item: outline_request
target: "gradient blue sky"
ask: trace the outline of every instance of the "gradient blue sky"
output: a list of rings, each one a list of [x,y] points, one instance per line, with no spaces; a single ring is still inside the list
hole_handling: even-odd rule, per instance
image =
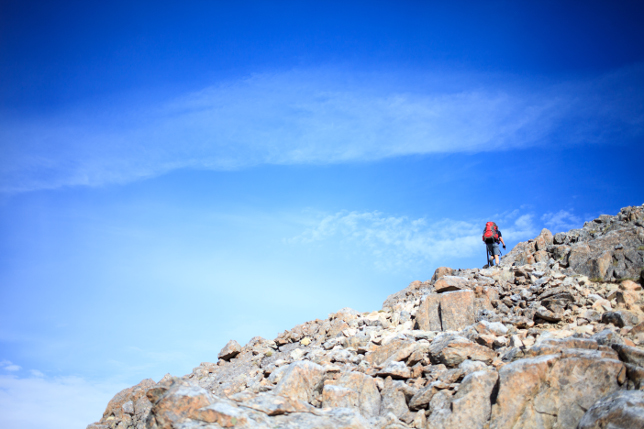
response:
[[[364,312],[379,309],[383,300],[412,281],[429,279],[437,266],[474,267],[486,262],[479,234],[485,221],[497,220],[509,246],[536,235],[545,226],[555,232],[581,226],[585,220],[644,202],[644,27],[644,3],[579,1],[489,2],[357,2],[156,2],[4,1],[0,3],[0,377],[0,425],[4,428],[81,428],[99,418],[108,400],[120,389],[169,372],[181,376],[203,361],[216,361],[218,351],[231,338],[243,344],[256,334],[273,339],[280,331],[349,306]]]

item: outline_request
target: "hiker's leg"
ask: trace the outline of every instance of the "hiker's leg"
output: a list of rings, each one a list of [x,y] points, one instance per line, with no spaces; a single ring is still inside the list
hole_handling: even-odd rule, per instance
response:
[[[492,246],[492,252],[491,252],[494,258],[495,264],[497,267],[499,264],[499,260],[500,250],[497,243],[494,243]]]

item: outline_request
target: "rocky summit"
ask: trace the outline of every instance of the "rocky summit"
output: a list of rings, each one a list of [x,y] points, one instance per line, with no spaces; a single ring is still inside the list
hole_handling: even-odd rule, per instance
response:
[[[554,235],[545,229],[534,239],[519,244],[503,258],[499,267],[478,269],[438,268],[430,281],[417,281],[387,298],[381,310],[361,314],[347,307],[323,320],[312,320],[268,340],[257,336],[243,346],[231,340],[219,353],[217,362],[203,363],[183,377],[166,376],[157,383],[148,379],[115,395],[99,422],[88,425],[88,429],[335,428],[644,428],[644,206],[625,207],[615,216],[603,215],[578,229]]]

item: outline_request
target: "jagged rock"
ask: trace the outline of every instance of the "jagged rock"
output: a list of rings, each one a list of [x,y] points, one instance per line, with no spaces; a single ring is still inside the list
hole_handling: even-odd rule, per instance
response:
[[[451,276],[453,272],[453,269],[448,267],[440,267],[435,270],[435,271],[431,279],[431,282],[434,283],[439,279],[444,276]]]
[[[412,353],[415,346],[411,341],[400,339],[399,340],[395,340],[385,345],[379,347],[375,350],[366,354],[365,359],[370,365],[380,365],[389,360],[398,361],[407,358]]]
[[[557,355],[545,355],[534,358],[518,360],[502,367],[499,372],[499,390],[496,403],[492,409],[490,427],[575,427],[587,409],[600,398],[619,389],[620,385],[618,380],[625,370],[624,365],[618,360],[603,358],[582,353],[574,354],[570,357],[561,357]]]
[[[215,423],[220,426],[226,428],[238,425],[247,425],[250,420],[247,413],[235,406],[223,401],[216,401],[216,402],[196,410],[190,413],[190,417],[192,420],[196,420],[207,423]]]
[[[549,322],[558,322],[562,320],[563,316],[563,312],[561,308],[555,308],[556,312],[550,310],[542,306],[537,309],[535,313],[535,317]]]
[[[627,311],[613,311],[603,313],[601,319],[602,323],[608,324],[610,323],[618,327],[631,326],[637,325],[639,321],[637,316]]]
[[[378,390],[377,385],[373,378],[358,372],[351,371],[343,373],[338,380],[331,382],[334,384],[325,384],[323,392],[323,407],[347,407],[356,408],[366,418],[373,418],[379,415],[381,400],[381,396]]]
[[[289,365],[281,379],[277,384],[273,392],[278,395],[297,400],[307,402],[311,401],[313,392],[321,388],[325,371],[323,367],[314,363],[307,361],[298,361]]]
[[[429,282],[416,281],[386,299],[382,310],[363,314],[346,307],[325,319],[306,322],[280,334],[273,342],[256,336],[243,347],[232,341],[223,348],[218,363],[203,363],[181,379],[167,375],[158,383],[148,380],[115,395],[100,421],[87,427],[91,429],[199,429],[229,427],[262,428],[376,428],[380,429],[482,427],[603,427],[611,424],[638,425],[642,402],[635,394],[617,393],[644,388],[644,322],[644,293],[639,272],[644,264],[644,210],[643,206],[625,208],[616,216],[602,216],[578,229],[552,236],[546,229],[533,240],[521,243],[501,259],[501,266],[490,269],[437,269]]]
[[[459,290],[468,289],[469,282],[467,278],[457,276],[445,275],[438,279],[434,284],[435,292],[439,293],[451,291],[455,291]]]
[[[145,379],[135,386],[125,389],[116,394],[109,402],[103,415],[103,419],[113,418],[114,419],[122,419],[124,414],[130,414],[130,407],[125,405],[128,403],[136,404],[134,408],[134,421],[145,421],[149,413],[151,406],[150,402],[146,396],[146,392],[156,384],[152,379]]]
[[[218,356],[221,359],[227,361],[233,358],[238,355],[241,351],[241,346],[234,340],[230,340],[219,353]]]
[[[483,320],[477,323],[474,327],[479,334],[491,334],[497,336],[501,336],[507,334],[508,330],[509,329],[499,322],[490,322]]]
[[[272,428],[289,429],[336,429],[341,428],[364,429],[371,429],[372,425],[361,415],[356,411],[350,408],[333,408],[331,409],[319,411],[315,413],[296,413],[276,416],[270,421],[271,426],[265,426],[266,429]]]
[[[467,339],[462,337],[449,335],[445,335],[441,338],[437,337],[429,348],[429,353],[433,362],[441,363],[449,367],[453,367],[458,365],[467,359],[471,360],[480,361],[491,363],[496,356],[494,351],[486,347],[478,345]]]
[[[463,380],[457,393],[450,397],[445,394],[437,410],[433,410],[428,421],[430,427],[438,429],[456,429],[465,428],[480,429],[484,427],[490,416],[491,410],[491,396],[499,375],[494,371],[479,371],[466,376]]]
[[[384,382],[384,386],[381,393],[382,395],[382,400],[380,412],[381,417],[391,413],[401,420],[411,420],[413,417],[408,408],[407,401],[405,393],[408,389],[406,385],[402,381],[394,380],[390,377],[387,377]]]
[[[476,314],[474,303],[474,291],[463,291],[447,292],[442,294],[440,304],[441,323],[443,331],[452,330],[460,330],[475,322]]]
[[[314,408],[305,402],[290,398],[273,394],[273,393],[266,392],[247,398],[240,398],[239,402],[243,404],[244,407],[259,411],[268,415],[271,416],[297,412],[314,412]],[[235,400],[235,397],[230,398]]]
[[[416,314],[416,322],[420,330],[436,331],[457,330],[462,329],[475,322],[476,316],[475,295],[474,291],[468,290],[445,292],[438,295],[428,295],[422,302]]]
[[[184,419],[195,417],[198,410],[215,402],[215,398],[207,391],[199,386],[193,385],[181,380],[176,380],[165,386],[159,386],[149,390],[147,396],[152,404],[150,416],[152,420],[158,429],[172,429]]]
[[[638,348],[624,345],[620,344],[613,344],[612,347],[618,354],[620,359],[625,362],[633,364],[644,368],[644,351]]]
[[[433,294],[424,298],[416,314],[416,324],[420,330],[429,331],[442,331],[442,328],[440,316],[440,296]]]
[[[375,374],[381,377],[385,377],[389,376],[395,379],[407,379],[411,377],[411,371],[404,362],[391,362],[382,369]]]
[[[623,429],[644,428],[644,392],[640,391],[619,391],[602,398],[590,407],[579,422],[578,429],[601,429],[606,428]]]

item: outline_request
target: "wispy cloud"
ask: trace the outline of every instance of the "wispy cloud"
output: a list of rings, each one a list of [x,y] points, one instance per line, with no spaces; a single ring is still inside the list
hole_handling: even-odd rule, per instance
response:
[[[286,241],[294,245],[309,245],[316,242],[332,240],[353,248],[358,252],[368,252],[373,256],[376,266],[383,269],[411,266],[426,262],[432,264],[454,258],[466,258],[480,252],[482,230],[486,220],[459,220],[449,219],[433,220],[425,218],[411,219],[404,217],[389,216],[377,211],[371,212],[350,212],[344,211],[321,218],[317,224],[307,229],[297,236]],[[537,233],[532,214],[522,214],[517,210],[512,212],[499,214],[493,218],[502,225],[508,225],[501,230],[505,238],[516,241],[534,237]]]
[[[2,360],[4,361],[0,361],[0,368],[1,368],[6,371],[13,372],[19,371],[22,368],[18,365],[16,365],[11,362],[7,360]]]
[[[179,97],[159,107],[139,103],[138,107],[118,106],[103,109],[97,106],[57,113],[45,118],[18,118],[5,116],[0,118],[0,140],[4,156],[0,164],[0,189],[6,193],[78,185],[97,186],[146,178],[179,168],[236,169],[262,164],[312,164],[375,160],[402,155],[503,150],[545,143],[551,138],[567,142],[610,141],[611,133],[638,134],[642,132],[642,67],[636,67],[590,81],[547,85],[469,75],[356,74],[335,70],[297,71],[257,74],[248,78],[217,85]]]
[[[113,384],[91,383],[81,378],[72,376],[52,378],[45,377],[40,371],[34,370],[33,376],[23,378],[12,375],[0,375],[0,427],[7,429],[35,429],[46,428],[55,429],[84,428],[90,423],[99,420],[109,400],[120,390],[127,386]]]
[[[565,210],[561,210],[555,213],[551,212],[543,214],[541,219],[549,229],[551,229],[553,233],[565,231],[575,228],[581,228],[583,223],[580,217],[576,216],[572,211]]]

